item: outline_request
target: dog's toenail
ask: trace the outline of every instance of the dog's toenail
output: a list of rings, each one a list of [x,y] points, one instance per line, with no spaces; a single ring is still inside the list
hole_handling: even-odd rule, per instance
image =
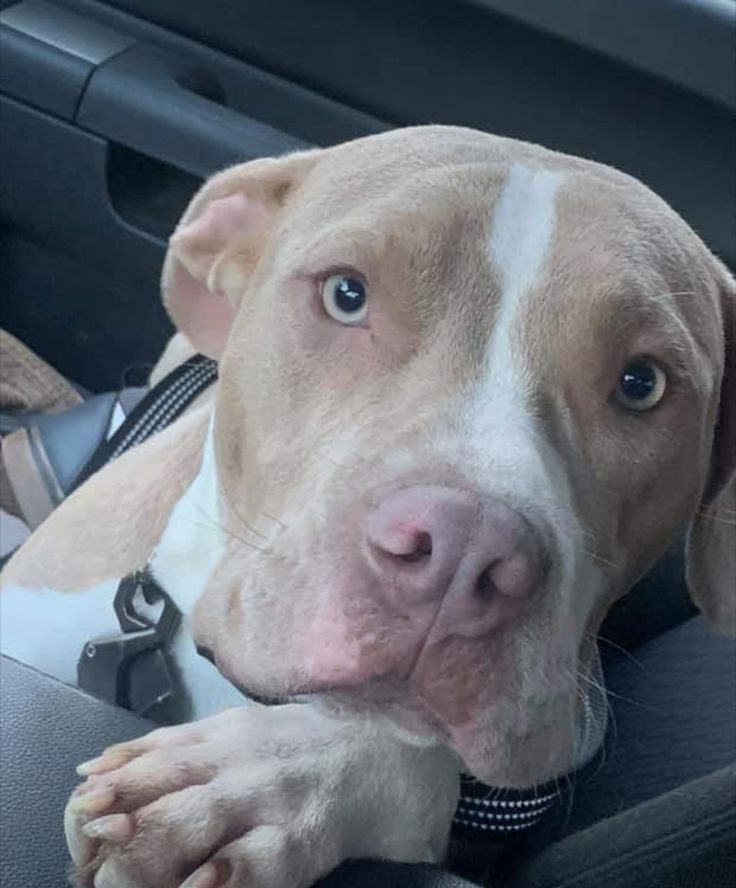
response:
[[[217,888],[225,883],[229,875],[230,868],[226,861],[210,861],[203,866],[190,876],[181,884],[180,888]]]
[[[115,793],[113,789],[109,788],[104,788],[100,789],[94,789],[76,796],[71,799],[69,806],[73,812],[83,814],[94,814],[101,813],[109,808],[115,802]]]
[[[126,814],[113,814],[95,820],[87,824],[82,828],[82,832],[89,838],[105,840],[117,844],[126,844],[133,837],[134,829],[132,818]]]
[[[76,767],[77,774],[81,776],[88,776],[95,773],[105,758],[104,754],[100,756],[89,760],[82,763]]]
[[[104,773],[117,768],[121,766],[127,762],[128,756],[121,749],[116,751],[107,751],[97,757],[82,763],[76,768],[77,774],[84,777]]]

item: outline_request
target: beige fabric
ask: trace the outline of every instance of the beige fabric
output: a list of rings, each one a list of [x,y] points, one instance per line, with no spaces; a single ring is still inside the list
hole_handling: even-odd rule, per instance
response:
[[[35,529],[49,516],[63,495],[42,447],[36,448],[37,459],[34,455],[32,443],[33,430],[22,428],[6,436],[2,443],[2,459],[7,475],[8,485],[18,505],[18,512],[12,513],[25,521],[29,527]],[[47,480],[56,487],[57,503],[51,496],[42,474],[46,476]],[[44,461],[41,466],[36,459]]]
[[[7,331],[0,329],[0,410],[12,412],[21,412],[31,410],[40,410],[53,413],[61,412],[81,402],[81,396],[60,374]]]
[[[7,331],[0,329],[0,410],[11,413],[21,413],[29,411],[41,411],[55,413],[71,408],[82,401],[81,396],[58,372]],[[23,517],[24,512],[16,492],[18,486],[22,484],[22,479],[11,479],[13,471],[6,463],[4,446],[0,458],[0,508],[15,517]],[[39,521],[48,514],[41,512]]]

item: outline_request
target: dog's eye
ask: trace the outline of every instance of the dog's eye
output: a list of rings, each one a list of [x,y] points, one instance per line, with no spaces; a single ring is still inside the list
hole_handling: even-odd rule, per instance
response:
[[[367,313],[367,296],[365,283],[358,277],[345,274],[335,274],[327,278],[322,285],[321,294],[325,310],[330,317],[339,322],[346,325],[359,325],[365,320]]]
[[[638,358],[629,362],[625,367],[618,381],[617,396],[620,403],[626,408],[637,411],[647,411],[656,406],[661,400],[665,392],[667,384],[667,378],[665,372],[652,360],[644,358]]]

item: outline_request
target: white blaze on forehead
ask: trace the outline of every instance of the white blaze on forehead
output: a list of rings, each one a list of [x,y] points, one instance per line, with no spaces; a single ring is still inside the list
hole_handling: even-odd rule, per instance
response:
[[[538,279],[544,267],[554,232],[555,218],[555,197],[563,174],[542,169],[532,169],[520,164],[512,166],[494,212],[487,248],[489,258],[500,285],[499,304],[494,326],[488,344],[479,387],[475,394],[474,424],[476,433],[482,434],[502,420],[507,422],[513,418],[515,426],[524,419],[525,382],[523,369],[512,346],[512,330],[520,312],[524,312],[526,295]]]
[[[534,283],[541,270],[552,239],[555,221],[555,197],[563,174],[543,169],[533,169],[517,164],[511,167],[494,215],[489,243],[489,254],[502,286],[501,311],[512,311],[517,301]]]

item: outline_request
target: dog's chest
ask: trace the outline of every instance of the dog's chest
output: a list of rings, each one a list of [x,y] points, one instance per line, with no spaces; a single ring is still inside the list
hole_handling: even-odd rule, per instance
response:
[[[186,701],[180,708],[186,718],[201,718],[243,703],[244,698],[209,662],[198,654],[185,619],[202,592],[223,548],[225,536],[219,527],[216,478],[211,427],[207,434],[199,473],[174,508],[161,539],[150,560],[151,573],[177,606],[184,618],[166,647],[174,682],[173,691]],[[72,686],[78,683],[77,664],[86,646],[100,639],[119,636],[121,631],[113,604],[120,580],[116,578],[74,593],[13,587],[5,588],[0,599],[0,651]]]
[[[119,582],[112,580],[75,593],[62,593],[52,590],[33,590],[12,586],[5,589],[0,597],[0,649],[2,653],[71,685],[78,685],[77,665],[87,645],[98,640],[120,635],[120,627],[112,605]],[[198,654],[185,620],[177,630],[168,649],[174,680],[173,692],[184,696],[187,718],[201,718],[243,703],[244,698],[210,663]]]

